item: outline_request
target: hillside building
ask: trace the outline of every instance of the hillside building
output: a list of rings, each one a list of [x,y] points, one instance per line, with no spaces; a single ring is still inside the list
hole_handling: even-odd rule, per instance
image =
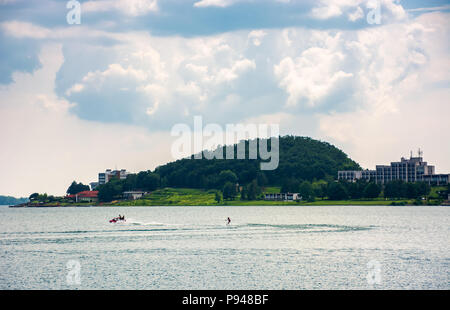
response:
[[[98,185],[100,185],[108,183],[111,179],[115,178],[122,179],[126,179],[127,175],[129,174],[125,169],[119,170],[115,170],[107,169],[105,172],[101,173],[98,174]]]
[[[349,171],[338,171],[338,179],[353,182],[360,179],[368,181],[373,181],[379,184],[384,184],[396,180],[401,180],[405,182],[425,182],[431,185],[447,185],[450,181],[450,174],[435,174],[435,167],[423,161],[422,153],[419,149],[419,157],[413,157],[411,153],[410,159],[403,158],[398,162],[393,162],[389,165],[377,165],[375,170]]]

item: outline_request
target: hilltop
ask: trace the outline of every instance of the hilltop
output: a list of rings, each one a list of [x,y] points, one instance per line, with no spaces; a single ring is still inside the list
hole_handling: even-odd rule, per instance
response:
[[[260,170],[261,158],[255,160],[243,159],[228,160],[224,159],[182,159],[157,167],[154,171],[161,177],[161,185],[171,187],[208,188],[215,188],[219,180],[220,171],[230,170],[237,175],[239,184],[249,184],[253,179],[263,180],[263,183],[274,185],[282,185],[286,179],[291,179],[311,181],[336,178],[338,170],[361,170],[360,165],[351,159],[341,150],[327,142],[319,141],[308,137],[292,136],[279,137],[279,167],[274,170]],[[244,142],[248,145],[248,140]]]

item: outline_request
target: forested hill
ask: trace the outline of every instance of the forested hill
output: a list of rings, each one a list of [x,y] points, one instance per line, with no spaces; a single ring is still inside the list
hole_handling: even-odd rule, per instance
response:
[[[0,194],[0,205],[14,205],[22,203],[28,202],[28,198],[17,198],[9,196],[1,196]]]
[[[248,151],[245,159],[240,160],[214,159],[182,159],[158,167],[154,170],[161,177],[161,185],[165,186],[174,187],[215,188],[220,181],[219,177],[220,171],[229,170],[235,173],[240,184],[246,184],[257,178],[259,184],[280,185],[288,179],[305,180],[311,181],[329,178],[336,178],[338,170],[361,170],[359,164],[349,158],[345,153],[329,143],[316,140],[307,137],[289,136],[279,137],[279,146],[280,152],[278,169],[274,170],[260,170],[260,159],[252,160],[248,160]]]

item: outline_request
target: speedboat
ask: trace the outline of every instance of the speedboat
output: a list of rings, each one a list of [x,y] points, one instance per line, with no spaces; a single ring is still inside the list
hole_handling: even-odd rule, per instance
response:
[[[117,223],[126,222],[125,218],[121,218],[117,217],[118,218],[114,218],[109,221],[111,223]]]

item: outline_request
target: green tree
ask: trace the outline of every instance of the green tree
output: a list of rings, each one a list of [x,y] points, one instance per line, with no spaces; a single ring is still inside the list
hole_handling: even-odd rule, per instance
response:
[[[317,197],[323,198],[327,196],[327,182],[323,180],[322,180],[315,182],[312,184],[314,192],[314,196]]]
[[[414,183],[409,182],[407,183],[406,184],[406,197],[410,199],[413,199],[418,198],[418,186]]]
[[[315,196],[314,190],[312,184],[308,181],[304,181],[300,184],[299,189],[299,193],[303,200],[311,201],[314,200]]]
[[[220,203],[222,199],[222,198],[219,192],[217,190],[215,193],[215,199],[217,203]]]
[[[332,182],[328,184],[327,193],[328,199],[333,200],[343,200],[348,199],[348,194],[346,189],[342,183],[338,182]]]
[[[400,180],[393,180],[395,181],[388,182],[384,187],[384,197],[387,198],[391,199],[404,198],[406,197],[406,186],[404,182]]]
[[[29,198],[30,201],[36,200],[39,196],[39,193],[34,193],[30,195]]]
[[[123,186],[122,182],[118,179],[113,179],[108,182],[108,183],[100,185],[98,188],[98,197],[100,201],[105,202],[109,202],[115,199],[117,199],[121,198],[121,195],[123,191]]]
[[[138,189],[136,185],[137,185],[137,174],[128,174],[125,180],[122,180],[123,191],[130,191]]]
[[[43,203],[47,202],[48,198],[48,197],[47,193],[43,193],[45,194],[39,194],[39,197],[38,195],[37,199],[39,202],[45,202]]]
[[[76,194],[83,191],[89,191],[90,189],[91,188],[87,185],[82,184],[81,182],[79,183],[78,183],[75,181],[73,181],[67,190],[67,194],[72,195]]]
[[[223,187],[227,182],[229,182],[235,184],[237,183],[238,179],[237,175],[233,172],[230,170],[224,170],[219,173],[219,186]]]
[[[299,185],[300,185],[299,181],[293,178],[285,178],[282,183],[281,190],[282,193],[289,193],[287,192],[293,193],[297,193],[299,190]]]
[[[247,186],[243,186],[243,187],[240,194],[241,194],[240,197],[241,200],[247,200],[248,198],[248,193]]]
[[[142,171],[137,174],[135,182],[135,189],[145,190],[152,191],[158,188],[160,183],[160,176],[157,174],[150,171]]]
[[[261,195],[262,191],[257,182],[257,180],[253,180],[250,184],[247,185],[247,200],[255,200]]]
[[[265,172],[261,172],[257,173],[257,182],[259,186],[264,187],[268,184],[268,180],[265,174],[263,173]]]
[[[343,183],[351,199],[359,199],[363,197],[365,197],[365,190],[368,184],[365,180],[359,180],[355,182],[345,182]]]
[[[375,183],[373,182],[369,182],[365,187],[364,189],[363,196],[366,198],[374,199],[375,198],[379,197],[379,196],[381,192],[381,187]]]
[[[431,190],[431,188],[429,184],[425,182],[418,182],[417,185],[417,193],[419,197],[426,197],[430,194]]]
[[[223,188],[223,199],[226,200],[233,200],[236,196],[237,195],[236,186],[234,183],[230,182],[226,182]]]

